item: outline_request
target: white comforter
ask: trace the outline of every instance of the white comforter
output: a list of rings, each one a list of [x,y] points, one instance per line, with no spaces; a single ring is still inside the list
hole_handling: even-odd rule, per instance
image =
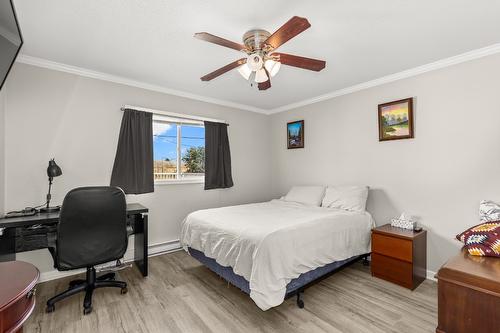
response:
[[[286,291],[286,285],[300,274],[333,262],[370,252],[370,230],[374,224],[369,212],[357,213],[334,209],[307,206],[280,200],[273,200],[268,202],[201,210],[189,214],[182,224],[180,241],[185,250],[190,247],[203,252],[207,257],[214,258],[220,265],[232,267],[234,272],[244,277],[249,283],[251,292],[250,296],[262,310],[266,310],[283,302]]]

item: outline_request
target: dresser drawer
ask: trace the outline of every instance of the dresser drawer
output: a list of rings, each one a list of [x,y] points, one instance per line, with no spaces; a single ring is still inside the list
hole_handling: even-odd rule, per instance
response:
[[[400,238],[392,237],[376,233],[372,233],[372,252],[395,258],[406,261],[411,263],[413,255],[412,252],[412,241]]]
[[[410,263],[396,259],[395,259],[374,253],[372,253],[371,258],[372,259],[371,264],[372,265],[371,269],[374,276],[387,280],[408,288],[413,289],[413,267]]]

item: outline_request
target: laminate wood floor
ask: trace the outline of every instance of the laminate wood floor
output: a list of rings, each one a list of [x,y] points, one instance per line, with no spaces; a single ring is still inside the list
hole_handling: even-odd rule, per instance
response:
[[[24,328],[24,332],[69,332],[73,333],[86,332],[250,332],[352,332],[360,333],[393,332],[434,332],[437,324],[437,284],[427,279],[413,292],[385,281],[372,277],[369,268],[357,263],[343,270],[307,289],[304,295],[305,309],[298,309],[294,298],[287,299],[282,305],[264,312],[259,309],[248,296],[223,280],[182,251],[150,258],[150,276],[144,279],[135,267],[121,271],[118,278],[129,283],[128,294],[121,295],[119,289],[107,288],[95,290],[93,300],[93,313],[83,316],[83,294],[72,297],[57,304],[55,313],[45,313],[45,303],[48,298],[66,289],[69,281],[74,277],[39,284],[37,291],[36,308]]]

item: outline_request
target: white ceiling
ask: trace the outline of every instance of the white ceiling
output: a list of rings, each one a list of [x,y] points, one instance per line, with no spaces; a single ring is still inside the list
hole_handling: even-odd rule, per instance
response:
[[[500,42],[500,0],[326,0],[322,1],[260,0],[246,1],[224,0],[46,0],[42,1],[14,0],[25,43],[22,50],[23,54],[131,79],[172,89],[266,109],[276,108],[452,56]],[[244,32],[252,28],[262,28],[272,32],[294,15],[306,17],[313,26],[278,49],[287,53],[326,60],[327,68],[318,73],[284,66],[272,81],[273,87],[265,92],[254,89],[234,70],[208,83],[200,81],[201,76],[244,56],[237,51],[194,39],[193,33],[204,31],[238,42]]]

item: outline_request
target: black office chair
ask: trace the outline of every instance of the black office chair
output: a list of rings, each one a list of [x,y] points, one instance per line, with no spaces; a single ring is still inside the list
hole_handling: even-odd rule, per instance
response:
[[[83,268],[86,268],[86,279],[70,281],[69,289],[53,297],[47,301],[47,312],[53,312],[55,308],[55,303],[70,296],[85,291],[84,306],[84,315],[92,312],[92,295],[95,288],[114,287],[120,288],[122,294],[127,293],[127,283],[120,281],[114,281],[115,273],[109,273],[96,278],[95,265],[117,260],[123,257],[128,245],[128,239],[126,225],[126,206],[125,193],[118,187],[82,187],[71,190],[66,196],[63,202],[56,237],[49,249],[54,259],[54,267],[61,271]]]

